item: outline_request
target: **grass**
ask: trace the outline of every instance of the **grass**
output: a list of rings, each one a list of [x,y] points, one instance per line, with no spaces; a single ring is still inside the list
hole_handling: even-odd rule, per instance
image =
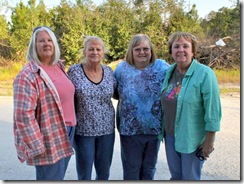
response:
[[[217,77],[220,87],[220,91],[222,94],[225,93],[240,92],[240,70],[214,70],[215,73]],[[20,63],[14,63],[10,65],[5,67],[0,67],[0,96],[11,96],[13,91],[12,83],[18,72],[21,70],[22,66]],[[115,70],[116,67],[119,62],[120,61],[116,61],[108,65],[114,70]],[[233,87],[233,86],[237,86],[238,87]]]
[[[232,69],[233,70],[214,70],[215,73],[218,79],[219,84],[231,83],[240,84],[240,70],[236,70]]]
[[[0,67],[0,96],[11,96],[13,93],[13,88],[12,84],[14,79],[18,73],[21,69],[23,65],[19,63],[10,63],[9,65],[4,67]]]
[[[220,88],[220,93],[223,94],[236,93],[240,93],[240,70],[236,70],[232,69],[233,70],[214,70],[215,73],[217,77]]]
[[[23,65],[20,63],[11,63],[13,64],[8,65],[10,66],[0,67],[0,81],[13,80],[16,76],[17,74],[21,69]]]
[[[240,93],[240,88],[235,88],[227,87],[225,88],[220,88],[220,93],[222,94],[231,93],[235,92],[233,93],[237,92]]]

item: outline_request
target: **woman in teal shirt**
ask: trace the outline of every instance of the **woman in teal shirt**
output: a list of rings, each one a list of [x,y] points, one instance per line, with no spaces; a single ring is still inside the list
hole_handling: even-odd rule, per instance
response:
[[[202,167],[204,162],[209,156],[214,149],[215,132],[220,130],[220,122],[222,114],[221,107],[220,98],[217,79],[212,69],[198,62],[193,58],[196,50],[197,40],[194,35],[184,32],[177,32],[170,36],[168,44],[170,54],[175,62],[168,70],[163,84],[161,97],[163,117],[162,124],[162,133],[160,137],[165,139],[165,145],[167,160],[171,175],[171,180],[200,180]]]

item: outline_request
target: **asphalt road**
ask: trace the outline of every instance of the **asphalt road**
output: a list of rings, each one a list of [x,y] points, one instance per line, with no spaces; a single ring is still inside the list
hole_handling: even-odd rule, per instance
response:
[[[204,164],[202,174],[202,180],[207,180],[214,181],[218,180],[222,181],[226,180],[231,181],[236,181],[241,179],[240,144],[241,141],[240,136],[240,96],[235,97],[225,96],[220,98],[221,100],[223,111],[223,116],[221,126],[221,131],[217,133],[217,136],[215,146],[215,150]],[[1,182],[8,180],[12,180],[7,183],[14,183],[18,180],[35,180],[35,170],[33,166],[29,166],[24,163],[20,163],[16,155],[16,151],[14,146],[13,125],[13,102],[12,97],[0,97],[0,134],[1,138],[0,145],[0,178]],[[116,137],[113,160],[111,168],[111,173],[110,180],[122,180],[122,168],[120,156],[120,147],[118,134],[116,130]],[[155,180],[169,180],[170,176],[166,160],[164,148],[164,144],[162,143],[160,148],[159,155],[155,177]],[[75,165],[75,158],[73,155],[72,157],[64,180],[77,180]],[[93,171],[93,179],[96,177]],[[116,101],[114,101],[114,105],[116,105]]]

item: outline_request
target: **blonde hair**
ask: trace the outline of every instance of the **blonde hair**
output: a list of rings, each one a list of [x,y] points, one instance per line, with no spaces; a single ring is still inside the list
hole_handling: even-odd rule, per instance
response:
[[[88,45],[88,43],[93,42],[95,42],[101,45],[104,53],[107,53],[108,51],[106,47],[105,48],[105,44],[101,38],[97,36],[86,36],[84,40],[84,48],[82,50],[84,56],[86,49],[87,51]],[[80,61],[84,63],[85,61],[86,63],[86,59],[85,57]]]
[[[151,54],[150,63],[153,63],[156,59],[156,54],[154,50],[153,46],[150,39],[147,35],[143,34],[137,34],[133,36],[128,45],[128,49],[125,57],[126,63],[127,61],[130,65],[134,66],[134,60],[133,53],[133,49],[141,43],[141,42],[146,41],[147,41],[151,51]]]

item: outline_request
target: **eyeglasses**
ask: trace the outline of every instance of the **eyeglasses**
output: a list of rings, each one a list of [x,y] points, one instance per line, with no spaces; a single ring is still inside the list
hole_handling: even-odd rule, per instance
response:
[[[197,156],[199,160],[203,161],[204,159],[204,157],[202,153],[202,148],[198,148],[195,154],[196,156],[196,158]]]
[[[151,49],[146,47],[144,48],[138,48],[132,49],[135,51],[133,52],[140,53],[142,51],[145,53],[149,52]]]
[[[38,26],[33,29],[33,33],[37,31],[35,30],[37,30],[43,27],[47,28],[52,31],[52,29],[50,27],[46,26]]]

